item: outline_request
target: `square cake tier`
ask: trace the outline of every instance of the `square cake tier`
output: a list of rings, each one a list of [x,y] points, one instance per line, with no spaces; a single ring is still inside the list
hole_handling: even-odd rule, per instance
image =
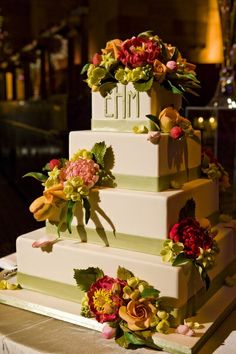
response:
[[[107,163],[111,169],[114,176],[117,187],[120,188],[158,192],[169,188],[171,181],[176,181],[182,183],[196,179],[200,176],[201,155],[200,132],[195,130],[194,138],[188,137],[180,141],[170,138],[168,134],[162,134],[159,144],[155,145],[147,141],[147,134],[121,133],[81,131],[75,131],[70,133],[69,142],[69,153],[70,157],[79,149],[85,149],[90,150],[95,143],[104,141],[109,148],[106,157]]]
[[[231,229],[226,229],[221,225],[217,225],[218,234],[216,237],[220,252],[216,257],[216,265],[208,272],[211,279],[211,285],[207,293],[205,290],[203,284],[196,269],[188,263],[180,267],[175,267],[168,263],[164,263],[160,256],[150,255],[140,252],[135,252],[85,243],[75,240],[60,240],[52,246],[51,251],[44,251],[40,248],[32,248],[32,244],[34,240],[45,236],[45,228],[39,229],[17,238],[17,247],[18,281],[23,288],[31,289],[76,302],[80,302],[82,297],[81,292],[77,286],[74,277],[74,269],[85,269],[89,267],[98,267],[102,269],[104,273],[112,277],[116,277],[117,268],[120,266],[130,270],[140,279],[146,280],[156,288],[160,290],[162,297],[168,297],[168,303],[174,307],[184,309],[184,313],[189,310],[191,312],[203,304],[223,283],[226,276],[232,274],[236,267],[235,261],[236,255],[235,235]]]
[[[189,199],[193,199],[196,204],[195,214],[198,219],[207,217],[211,220],[213,224],[217,222],[218,214],[218,192],[217,183],[207,179],[199,179],[187,183],[179,190],[170,190],[157,193],[153,192],[133,191],[122,189],[113,188],[99,189],[91,191],[89,198],[91,209],[91,216],[87,225],[84,224],[84,217],[81,205],[78,203],[72,225],[72,234],[63,231],[63,225],[60,234],[64,237],[74,238],[91,243],[103,244],[118,248],[134,250],[158,255],[163,241],[168,238],[170,229],[174,224],[178,222],[180,211]],[[56,226],[50,225],[47,232],[56,234],[57,230]]]
[[[150,114],[154,115],[158,118],[160,111],[168,106],[173,106],[175,109],[180,110],[182,101],[181,95],[175,94],[163,88],[156,82],[149,91],[140,92],[134,89],[133,84],[123,85],[119,83],[111,92],[104,97],[98,92],[92,92],[92,130],[97,131],[105,131],[132,132],[132,127],[139,125],[145,125],[152,129],[152,122],[145,116]]]

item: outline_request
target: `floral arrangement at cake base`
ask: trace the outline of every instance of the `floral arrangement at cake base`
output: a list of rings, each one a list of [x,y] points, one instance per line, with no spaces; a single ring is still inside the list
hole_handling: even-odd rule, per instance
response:
[[[92,59],[92,63],[86,64],[82,70],[82,74],[87,73],[86,81],[89,87],[94,91],[99,91],[104,98],[118,83],[126,85],[131,82],[137,91],[147,91],[151,89],[153,83],[157,82],[166,89],[176,94],[182,95],[186,93],[190,93],[196,95],[196,89],[200,88],[195,71],[195,65],[187,62],[182,56],[178,48],[166,43],[157,35],[151,31],[147,31],[126,40],[115,39],[107,42],[105,47],[100,52],[95,54]]]
[[[100,142],[95,144],[90,151],[83,149],[79,150],[68,160],[63,158],[59,159],[52,159],[43,169],[42,173],[36,172],[31,172],[24,175],[24,177],[32,177],[40,181],[44,188],[43,195],[32,202],[30,209],[37,221],[49,221],[53,224],[57,225],[58,234],[60,237],[60,231],[62,227],[67,229],[71,233],[71,225],[74,213],[76,203],[81,203],[84,210],[85,218],[85,223],[87,223],[90,217],[90,211],[89,194],[91,189],[106,186],[114,187],[114,178],[110,170],[105,166],[105,156],[108,150],[104,142]],[[48,240],[44,240],[48,245]]]
[[[138,279],[132,272],[120,266],[117,271],[117,277],[113,278],[105,275],[101,269],[90,267],[86,269],[74,269],[74,277],[79,288],[86,293],[82,303],[81,315],[93,318],[100,323],[104,323],[102,335],[107,339],[114,338],[118,345],[125,348],[147,347],[158,350],[162,350],[154,342],[152,336],[156,333],[168,333],[174,318],[169,307],[168,309],[164,307],[159,296],[160,292],[152,286],[147,281]],[[193,335],[194,331],[190,331],[187,335]]]
[[[181,210],[179,216],[179,222],[173,225],[169,233],[169,239],[164,241],[163,248],[160,253],[164,262],[171,262],[173,266],[180,266],[190,262],[198,271],[205,285],[206,289],[208,289],[210,285],[210,280],[207,271],[214,266],[216,256],[219,251],[215,238],[217,231],[212,231],[210,221],[205,218],[198,220],[195,217],[195,203],[193,199],[189,199]]]

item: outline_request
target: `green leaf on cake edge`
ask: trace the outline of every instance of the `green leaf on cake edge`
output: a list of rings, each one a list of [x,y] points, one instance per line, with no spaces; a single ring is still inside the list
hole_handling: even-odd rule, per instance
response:
[[[90,267],[86,269],[74,269],[74,279],[75,279],[78,286],[82,291],[86,292],[90,289],[91,285],[104,276],[104,275],[103,271],[100,268]]]

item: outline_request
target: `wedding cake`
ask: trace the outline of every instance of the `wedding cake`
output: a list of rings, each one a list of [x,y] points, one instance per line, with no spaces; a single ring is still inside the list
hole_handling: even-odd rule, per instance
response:
[[[154,332],[168,332],[169,327],[181,324],[185,318],[193,315],[223,284],[226,276],[232,274],[236,264],[235,237],[233,231],[219,223],[219,179],[202,178],[202,156],[200,132],[193,130],[190,122],[178,112],[181,107],[181,95],[186,92],[192,92],[198,85],[193,65],[186,62],[176,48],[162,42],[160,38],[147,32],[126,41],[115,40],[107,43],[107,47],[93,57],[93,64],[86,65],[87,81],[92,90],[92,131],[71,131],[69,138],[69,160],[61,159],[51,160],[42,173],[31,173],[27,175],[39,179],[44,187],[44,193],[31,204],[30,209],[36,219],[46,221],[46,227],[17,238],[18,283],[23,287],[82,304],[82,315],[95,317],[98,322],[109,324],[118,343],[128,348],[130,344],[156,346],[150,339]],[[227,174],[220,164],[214,163],[219,178]],[[206,172],[213,166],[207,165]]]

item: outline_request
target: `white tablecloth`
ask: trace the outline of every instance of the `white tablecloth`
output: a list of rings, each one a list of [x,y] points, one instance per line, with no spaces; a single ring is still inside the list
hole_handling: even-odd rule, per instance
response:
[[[117,354],[121,353],[140,354],[148,354],[155,352],[144,348],[128,351],[120,347],[112,340],[106,340],[101,337],[101,333],[68,323],[9,306],[0,304],[0,354],[37,354],[41,353],[54,354]],[[217,330],[197,354],[236,354],[236,309],[231,314]]]

